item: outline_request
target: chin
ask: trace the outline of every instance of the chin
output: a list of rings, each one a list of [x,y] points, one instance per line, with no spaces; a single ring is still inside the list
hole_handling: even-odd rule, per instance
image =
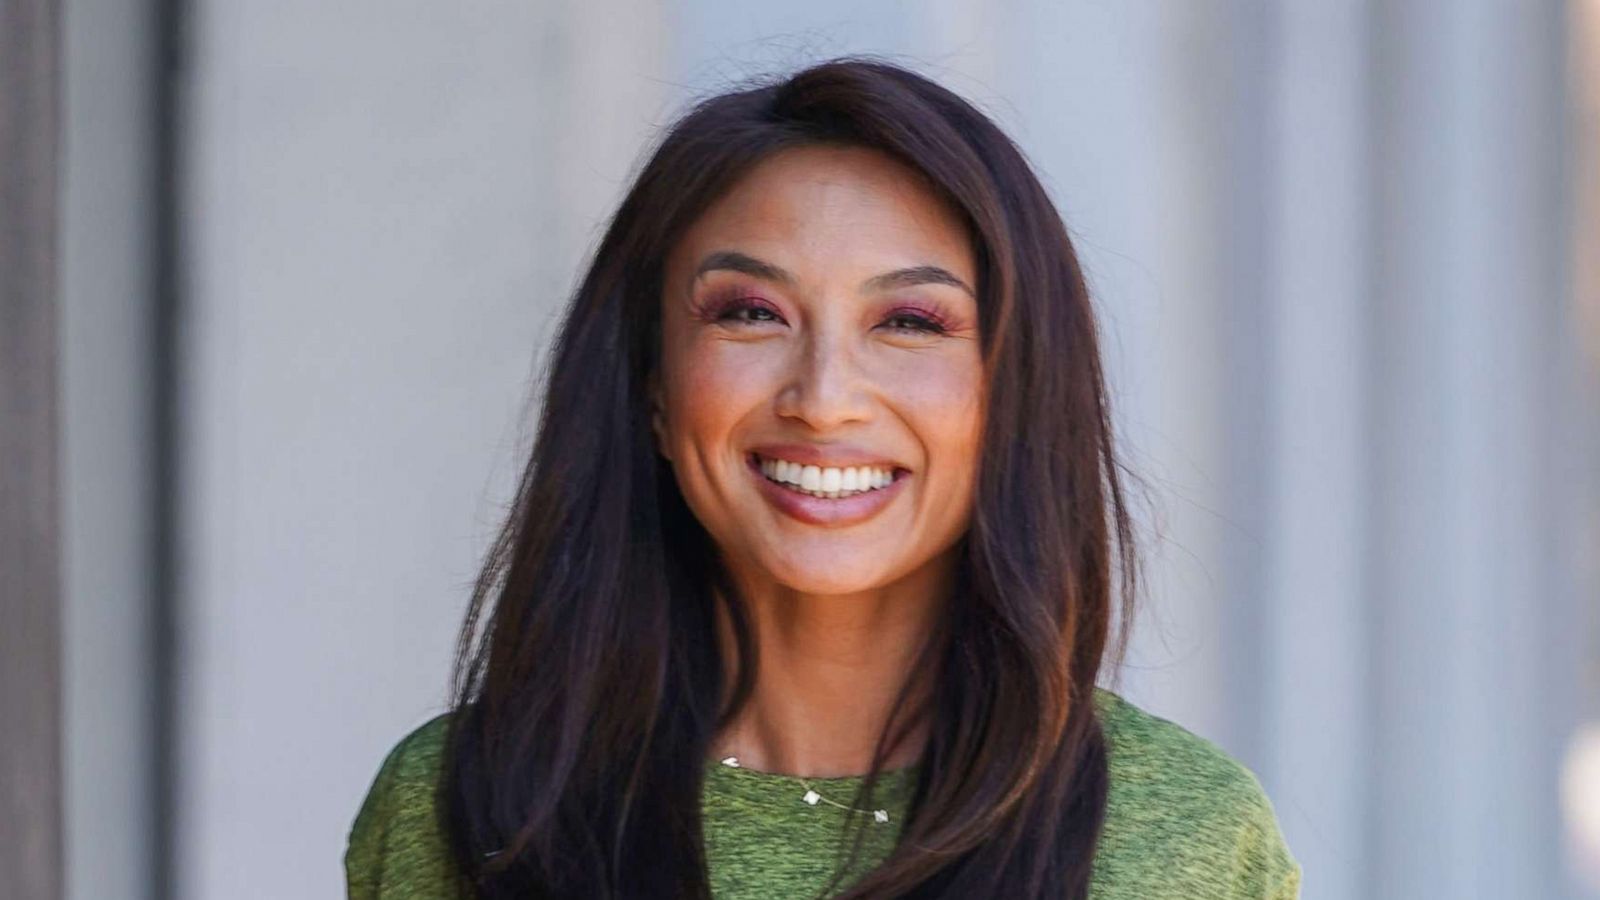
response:
[[[760,565],[775,582],[792,591],[820,595],[842,595],[868,591],[885,587],[892,579],[880,560],[841,560],[835,556],[821,561],[806,559],[761,560]]]

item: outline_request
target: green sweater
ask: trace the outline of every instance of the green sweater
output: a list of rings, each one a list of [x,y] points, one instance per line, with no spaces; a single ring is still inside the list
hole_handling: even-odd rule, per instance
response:
[[[1095,695],[1107,740],[1110,782],[1106,820],[1094,861],[1091,898],[1105,900],[1297,900],[1302,870],[1283,841],[1272,805],[1255,775],[1212,743],[1170,721],[1145,712],[1111,691],[1096,687]],[[717,900],[812,897],[833,872],[838,831],[854,813],[830,803],[849,804],[861,776],[810,779],[729,767],[708,760],[703,805],[708,871]],[[434,814],[434,787],[438,778],[445,716],[439,716],[406,736],[386,757],[352,825],[344,861],[350,900],[415,900],[451,897],[459,880]],[[889,822],[867,821],[860,871],[882,859],[894,845],[915,767],[880,775],[875,806],[888,813]],[[812,805],[802,801],[808,786],[825,799]]]

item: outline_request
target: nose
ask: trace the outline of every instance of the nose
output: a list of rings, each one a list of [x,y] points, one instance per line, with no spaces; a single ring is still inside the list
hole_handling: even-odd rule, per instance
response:
[[[845,340],[814,331],[796,357],[793,371],[777,397],[776,408],[777,415],[803,421],[816,431],[827,431],[851,422],[866,420],[870,401],[859,363]]]

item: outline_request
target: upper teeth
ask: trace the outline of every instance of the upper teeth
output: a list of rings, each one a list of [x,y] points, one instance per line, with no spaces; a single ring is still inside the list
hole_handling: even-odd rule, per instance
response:
[[[796,486],[801,490],[821,496],[834,497],[884,487],[894,481],[892,469],[871,466],[839,468],[800,464],[778,459],[761,458],[760,463],[761,470],[769,479]]]

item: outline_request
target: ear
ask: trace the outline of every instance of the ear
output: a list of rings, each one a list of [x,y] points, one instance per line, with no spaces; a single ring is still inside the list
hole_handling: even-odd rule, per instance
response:
[[[651,427],[654,434],[658,451],[664,458],[671,459],[667,441],[665,407],[661,385],[656,375],[653,371],[647,380],[647,392],[651,414]]]

